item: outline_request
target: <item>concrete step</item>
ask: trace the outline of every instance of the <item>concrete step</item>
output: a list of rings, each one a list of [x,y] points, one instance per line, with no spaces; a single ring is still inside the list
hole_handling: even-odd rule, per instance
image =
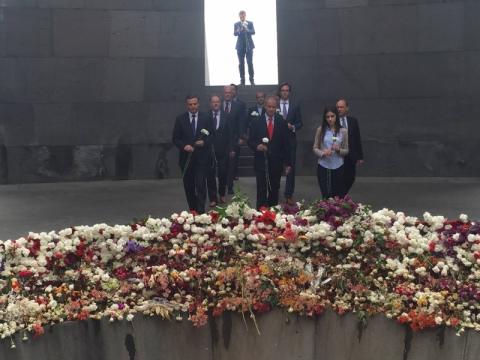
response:
[[[265,92],[268,95],[272,95],[276,93],[278,85],[257,85],[253,86],[247,85],[245,86],[238,86],[238,97],[243,101],[247,103],[247,107],[253,106],[256,102],[256,92],[259,91]],[[222,95],[223,91],[223,87],[219,86],[212,86],[210,92],[217,94]]]

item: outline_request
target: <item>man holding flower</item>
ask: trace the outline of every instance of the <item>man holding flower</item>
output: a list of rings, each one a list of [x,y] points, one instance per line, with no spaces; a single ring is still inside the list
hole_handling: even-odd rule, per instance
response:
[[[187,111],[177,116],[174,127],[173,134],[173,142],[179,150],[179,163],[182,173],[183,183],[188,205],[190,210],[201,214],[205,212],[206,186],[206,178],[212,161],[211,144],[212,123],[208,117],[198,111],[199,107],[199,98],[195,95],[187,95],[185,100]]]
[[[256,204],[257,208],[274,206],[278,204],[280,181],[283,167],[287,175],[290,170],[290,152],[288,134],[288,128],[285,120],[276,111],[278,103],[277,97],[273,96],[268,96],[265,102],[265,113],[252,122],[250,129],[250,133],[248,144],[252,151],[254,151],[254,167],[256,175],[257,195],[257,200]]]

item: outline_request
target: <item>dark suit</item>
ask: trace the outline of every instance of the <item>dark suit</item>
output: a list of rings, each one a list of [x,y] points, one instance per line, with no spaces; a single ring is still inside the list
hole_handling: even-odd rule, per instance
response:
[[[356,164],[358,160],[363,160],[363,150],[362,148],[360,131],[358,121],[357,119],[351,116],[347,116],[348,139],[349,143],[349,150],[348,154],[344,157],[344,179],[345,193],[348,193],[352,186],[355,180],[356,174]]]
[[[240,77],[243,84],[245,81],[245,69],[244,60],[246,56],[247,61],[249,77],[252,82],[254,77],[253,60],[252,62],[253,55],[254,43],[252,37],[255,33],[253,22],[248,21],[246,30],[244,30],[241,21],[234,23],[234,36],[237,36],[236,49],[239,62],[239,67]]]
[[[288,101],[289,103],[286,121],[294,126],[295,131],[289,129],[288,131],[290,144],[291,167],[292,167],[290,172],[286,178],[285,193],[284,191],[285,198],[292,198],[294,193],[295,185],[295,175],[296,153],[297,142],[296,137],[296,131],[300,130],[303,125],[300,107],[299,104],[296,104],[289,100]],[[282,108],[282,104],[283,100],[280,100],[280,110],[283,116]]]
[[[179,150],[179,163],[182,173],[184,173],[183,180],[184,188],[189,208],[203,214],[205,211],[206,185],[206,179],[208,170],[211,165],[211,146],[212,136],[206,136],[201,134],[201,130],[206,129],[212,135],[211,119],[202,113],[198,112],[197,124],[195,133],[194,135],[190,121],[189,113],[186,112],[176,117],[173,133],[173,142]],[[194,142],[201,139],[204,140],[204,146],[200,147],[196,147],[191,156],[191,160],[186,169],[185,168],[189,154],[183,149],[187,145],[195,146]]]
[[[218,195],[221,197],[225,196],[225,192],[227,183],[227,179],[229,159],[229,155],[232,148],[235,144],[233,143],[236,139],[230,116],[221,110],[219,113],[220,120],[218,129],[216,129],[216,122],[213,115],[213,111],[209,111],[208,115],[211,116],[213,133],[212,152],[214,155],[214,163],[209,172],[207,179],[208,194],[210,201],[217,201],[217,188],[216,173],[218,176]]]
[[[237,174],[238,160],[240,149],[238,143],[238,139],[243,136],[245,119],[246,115],[246,104],[242,101],[236,100],[232,100],[230,103],[231,105],[229,114],[232,128],[233,127],[232,133],[232,137],[234,141],[232,144],[232,151],[235,151],[235,157],[229,162],[229,166],[227,178],[227,185],[230,192],[233,191],[233,179]],[[225,109],[225,100],[222,103],[222,109]]]
[[[268,138],[267,121],[267,114],[256,119],[251,123],[250,132],[250,136],[248,142],[249,147],[254,151],[254,167],[256,175],[257,193],[257,208],[264,206],[272,207],[278,204],[278,199],[281,175],[283,166],[291,166],[288,129],[286,123],[280,115],[274,115],[274,124],[273,135],[268,144],[268,150],[267,154],[268,162],[268,169],[266,169],[265,162],[265,153],[257,150],[257,146],[263,143],[262,138]],[[266,171],[268,171],[271,190],[267,194],[267,190]]]
[[[265,113],[265,109],[262,107],[259,111],[258,106],[253,106],[248,109],[247,114],[246,127],[246,131],[245,131],[248,136],[250,129],[250,127],[251,125],[254,120],[259,118],[263,116]],[[253,115],[251,114],[255,112],[259,114],[257,115]]]

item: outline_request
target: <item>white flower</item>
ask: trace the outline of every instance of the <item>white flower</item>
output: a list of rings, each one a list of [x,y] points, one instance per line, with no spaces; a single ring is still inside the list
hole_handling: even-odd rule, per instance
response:
[[[262,143],[267,144],[269,143],[269,139],[265,137],[265,138],[262,139]]]
[[[459,217],[459,218],[463,223],[467,223],[468,221],[468,215],[464,214],[461,214]]]
[[[210,134],[208,130],[204,129],[201,129],[201,134],[206,135],[204,136],[209,136],[209,134]]]
[[[259,113],[256,111],[252,111],[250,115],[253,116],[259,116]]]

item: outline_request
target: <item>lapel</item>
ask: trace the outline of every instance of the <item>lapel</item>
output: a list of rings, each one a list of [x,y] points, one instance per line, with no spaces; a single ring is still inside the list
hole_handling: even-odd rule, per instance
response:
[[[276,116],[274,116],[274,127],[272,137],[272,142],[276,136],[277,135],[279,130],[280,122],[283,121],[283,117],[280,115]]]

